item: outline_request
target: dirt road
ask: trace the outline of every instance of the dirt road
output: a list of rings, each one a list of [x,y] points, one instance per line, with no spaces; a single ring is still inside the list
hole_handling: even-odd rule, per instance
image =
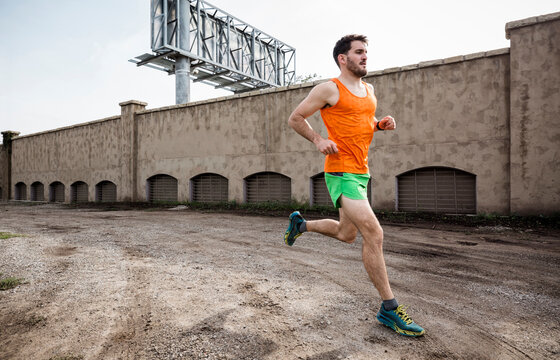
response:
[[[380,301],[361,263],[361,239],[350,245],[312,234],[304,234],[292,248],[283,244],[282,235],[288,222],[283,218],[162,210],[101,211],[97,209],[74,209],[53,205],[28,206],[0,204],[0,231],[26,235],[0,240],[0,274],[23,278],[27,283],[0,293],[0,359],[500,359],[560,359],[560,239],[555,235],[499,229],[468,229],[447,231],[384,225],[386,262],[393,289],[400,303],[410,304],[409,315],[427,330],[425,337],[414,339],[399,336],[375,320]]]

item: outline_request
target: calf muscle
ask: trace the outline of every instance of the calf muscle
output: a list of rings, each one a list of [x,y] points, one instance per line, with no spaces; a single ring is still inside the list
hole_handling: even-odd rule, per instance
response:
[[[331,237],[346,243],[354,243],[358,230],[346,215],[343,209],[339,209],[340,220],[338,221],[330,219],[326,219],[306,222],[308,231],[319,233],[323,235]]]

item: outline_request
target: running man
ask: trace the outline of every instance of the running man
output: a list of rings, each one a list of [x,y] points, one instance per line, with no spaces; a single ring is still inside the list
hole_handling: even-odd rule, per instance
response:
[[[290,116],[288,123],[297,133],[315,144],[318,151],[325,155],[325,180],[333,203],[339,210],[339,221],[329,219],[306,221],[298,211],[292,213],[289,218],[290,223],[284,237],[286,244],[292,246],[297,238],[306,231],[322,234],[347,243],[353,243],[359,230],[363,238],[362,254],[364,266],[370,278],[380,295],[382,303],[376,319],[400,334],[408,336],[420,336],[424,334],[424,329],[412,321],[403,306],[399,305],[392,292],[389,282],[382,248],[383,238],[383,231],[367,199],[367,186],[370,176],[368,166],[368,150],[375,131],[394,130],[396,126],[395,120],[389,115],[378,121],[375,117],[377,102],[372,86],[361,80],[367,73],[367,38],[362,35],[348,35],[340,39],[334,47],[333,56],[340,70],[339,77],[315,86],[308,95],[296,108]],[[314,131],[306,119],[319,110],[328,132],[328,139],[324,138]]]

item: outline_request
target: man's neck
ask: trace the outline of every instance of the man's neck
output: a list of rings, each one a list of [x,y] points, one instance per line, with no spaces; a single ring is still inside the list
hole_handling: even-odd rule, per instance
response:
[[[357,88],[361,88],[362,84],[362,78],[358,77],[353,74],[343,73],[341,73],[338,78],[347,88],[350,87],[357,89]]]

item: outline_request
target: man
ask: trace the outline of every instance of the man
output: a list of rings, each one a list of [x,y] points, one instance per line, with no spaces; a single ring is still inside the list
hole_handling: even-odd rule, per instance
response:
[[[286,243],[291,246],[300,235],[307,231],[319,233],[347,243],[353,243],[359,230],[363,239],[362,255],[364,265],[371,280],[378,291],[383,301],[377,316],[379,321],[402,335],[413,336],[420,336],[424,334],[424,329],[412,321],[402,305],[398,305],[390,287],[382,249],[383,231],[367,200],[367,185],[370,177],[368,166],[368,149],[376,130],[394,130],[396,125],[393,117],[387,116],[378,122],[375,116],[377,102],[372,85],[362,82],[362,77],[367,74],[367,38],[362,35],[348,35],[338,41],[333,51],[334,59],[340,69],[339,77],[318,85],[311,90],[309,94],[297,107],[290,116],[288,123],[297,133],[315,144],[318,151],[325,155],[325,180],[333,203],[339,210],[339,221],[328,219],[307,221],[296,211],[289,216],[290,223],[284,237]],[[311,128],[306,119],[319,110],[329,135],[326,140]]]

